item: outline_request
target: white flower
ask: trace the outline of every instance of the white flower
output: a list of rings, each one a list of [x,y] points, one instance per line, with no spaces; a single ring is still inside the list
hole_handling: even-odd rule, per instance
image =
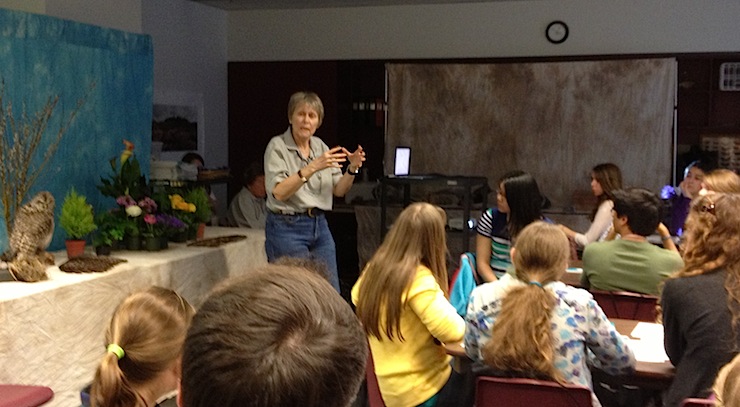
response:
[[[135,205],[131,205],[125,209],[125,211],[129,217],[137,217],[141,215],[142,214],[142,210],[139,206]]]

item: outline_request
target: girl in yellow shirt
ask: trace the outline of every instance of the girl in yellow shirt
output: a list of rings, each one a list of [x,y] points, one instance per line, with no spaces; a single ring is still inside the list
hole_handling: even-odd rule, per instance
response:
[[[379,387],[385,404],[389,407],[436,406],[440,392],[451,376],[450,358],[440,343],[462,341],[466,325],[449,302],[447,286],[445,215],[442,209],[427,203],[416,203],[407,207],[399,216],[380,247],[368,263],[352,290],[352,300],[357,308],[357,314],[367,333]]]

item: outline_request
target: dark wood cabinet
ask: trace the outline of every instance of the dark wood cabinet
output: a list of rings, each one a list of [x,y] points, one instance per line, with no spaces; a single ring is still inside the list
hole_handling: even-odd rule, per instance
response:
[[[720,69],[722,64],[726,62],[740,62],[740,54],[721,54],[701,55],[678,56],[678,95],[677,118],[678,144],[687,146],[694,145],[700,145],[702,135],[709,134],[740,135],[740,91],[734,91],[720,90]]]

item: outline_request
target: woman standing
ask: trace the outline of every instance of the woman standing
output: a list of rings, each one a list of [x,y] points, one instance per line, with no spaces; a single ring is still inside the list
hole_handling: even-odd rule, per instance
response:
[[[180,363],[181,351],[194,310],[182,297],[172,290],[154,286],[145,291],[132,294],[119,305],[113,315],[105,336],[107,351],[103,357],[97,370],[90,391],[90,399],[92,407],[144,407],[155,406],[157,400],[178,388],[180,376]],[[170,399],[165,405],[175,405],[174,399]]]
[[[697,199],[692,203],[686,223],[684,253],[684,268],[665,282],[661,296],[662,317],[666,353],[676,368],[676,375],[664,398],[666,406],[679,406],[686,397],[707,397],[710,393],[712,382],[721,367],[730,361],[740,348],[740,337],[737,332],[740,319],[740,212],[740,195],[710,193]]]
[[[297,92],[291,96],[288,106],[288,119],[291,125],[283,134],[273,137],[266,148],[264,161],[267,196],[266,206],[268,210],[265,228],[265,247],[268,261],[272,262],[282,256],[313,258],[324,262],[329,269],[331,283],[338,292],[340,291],[334,240],[328,227],[324,212],[331,210],[334,196],[342,197],[349,191],[365,159],[365,153],[361,146],[351,153],[343,147],[338,146],[330,149],[323,141],[314,135],[324,119],[324,107],[319,97],[313,92]],[[342,173],[341,164],[349,160],[346,172]]]
[[[446,386],[451,375],[450,359],[440,342],[456,342],[462,340],[465,327],[463,320],[447,300],[446,236],[445,232],[446,216],[442,209],[427,203],[414,203],[403,210],[392,226],[378,250],[370,260],[352,290],[352,299],[358,316],[367,334],[380,390],[385,404],[390,407],[432,406],[439,405],[446,397],[440,394],[443,388],[454,390],[455,385]]]
[[[542,219],[542,212],[543,198],[534,177],[522,171],[513,171],[506,174],[498,181],[497,198],[497,207],[486,210],[482,215],[477,227],[476,246],[476,270],[483,280],[487,282],[496,280],[499,276],[503,275],[511,264],[509,253],[512,241],[523,228],[534,221]]]
[[[538,221],[529,225],[522,230],[511,253],[516,275],[507,274],[497,281],[477,286],[472,293],[466,317],[465,349],[468,356],[480,367],[485,365],[493,369],[494,374],[512,375],[574,384],[592,388],[589,366],[594,366],[610,374],[622,374],[631,372],[635,364],[634,355],[588,291],[568,286],[559,281],[567,266],[570,254],[570,246],[567,238],[557,226]],[[594,406],[599,406],[598,400],[593,394]]]
[[[618,189],[622,189],[622,176],[620,168],[616,165],[612,163],[604,163],[596,166],[592,169],[591,176],[591,188],[594,195],[597,199],[597,203],[590,216],[591,224],[588,230],[584,233],[578,233],[563,225],[560,226],[562,231],[581,248],[595,241],[600,241],[605,239],[612,225],[612,219],[613,199],[612,192]]]

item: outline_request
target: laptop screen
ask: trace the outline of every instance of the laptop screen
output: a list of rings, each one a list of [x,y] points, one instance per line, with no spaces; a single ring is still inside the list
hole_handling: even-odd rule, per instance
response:
[[[395,148],[394,173],[395,176],[402,176],[409,175],[410,169],[410,157],[411,151],[410,147],[399,146]]]

